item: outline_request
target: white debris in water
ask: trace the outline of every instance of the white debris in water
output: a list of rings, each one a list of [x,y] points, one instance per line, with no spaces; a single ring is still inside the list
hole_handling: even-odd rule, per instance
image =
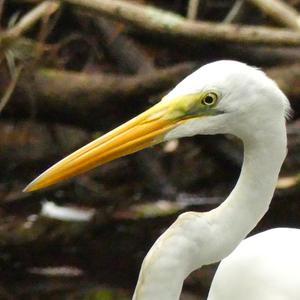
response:
[[[59,206],[54,203],[55,202],[48,201],[46,201],[42,203],[42,208],[40,214],[42,216],[46,217],[63,221],[68,221],[87,222],[91,220],[95,213],[95,209],[84,209],[69,207]]]
[[[82,270],[72,266],[60,266],[56,267],[34,267],[29,269],[28,272],[32,274],[42,275],[47,276],[59,276],[72,277],[79,276],[83,274],[83,272]]]

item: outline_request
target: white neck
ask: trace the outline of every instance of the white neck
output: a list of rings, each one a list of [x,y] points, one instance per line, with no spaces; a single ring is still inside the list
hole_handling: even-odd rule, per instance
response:
[[[227,199],[217,208],[207,213],[200,213],[190,212],[182,214],[155,243],[147,255],[143,263],[134,295],[132,300],[151,300],[155,299],[168,300],[179,300],[183,282],[192,271],[199,268],[203,265],[219,261],[227,256],[256,225],[267,211],[273,195],[281,166],[286,154],[286,135],[285,122],[283,118],[260,131],[253,130],[257,135],[242,138],[244,143],[244,161],[239,179],[235,187]]]

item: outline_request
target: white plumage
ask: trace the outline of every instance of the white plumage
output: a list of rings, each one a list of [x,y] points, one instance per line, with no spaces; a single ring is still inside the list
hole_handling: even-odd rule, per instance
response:
[[[271,300],[300,300],[300,275],[300,230],[288,228],[276,228],[257,234],[246,239],[226,258],[220,264],[213,280],[208,298],[209,300],[230,299],[252,300],[256,299]]]
[[[188,212],[181,215],[155,243],[144,260],[133,299],[138,300],[175,300],[179,299],[184,279],[194,270],[204,265],[219,261],[232,252],[232,254],[221,263],[211,288],[208,300],[293,300],[300,299],[300,231],[296,229],[274,229],[247,239],[238,245],[254,227],[267,211],[275,189],[279,171],[286,154],[286,132],[285,119],[290,109],[289,102],[274,82],[261,71],[238,62],[230,61],[221,61],[204,66],[181,82],[164,100],[172,102],[173,98],[186,94],[211,90],[218,92],[221,98],[215,109],[220,110],[220,114],[190,120],[172,130],[165,135],[165,140],[198,134],[234,134],[244,142],[244,161],[240,177],[234,189],[224,203],[214,210],[207,213]]]

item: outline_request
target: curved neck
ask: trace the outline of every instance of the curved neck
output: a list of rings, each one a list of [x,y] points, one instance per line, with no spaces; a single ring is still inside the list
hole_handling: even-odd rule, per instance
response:
[[[243,138],[244,148],[244,160],[240,176],[236,185],[226,200],[219,207],[215,209],[216,216],[216,220],[225,237],[232,242],[233,246],[223,258],[229,254],[247,235],[257,224],[268,210],[276,187],[279,173],[287,152],[287,142],[285,122],[278,121],[276,125],[272,124],[267,130],[263,130],[264,133],[255,137]]]
[[[235,187],[227,199],[217,208],[207,213],[200,213],[190,212],[182,214],[155,243],[146,256],[141,269],[133,300],[151,300],[155,299],[172,300],[179,300],[184,279],[193,271],[204,265],[219,261],[227,256],[256,225],[267,211],[275,189],[280,169],[286,154],[286,137],[285,120],[281,120],[276,120],[276,124],[272,124],[260,132],[255,132],[255,136],[243,137],[244,147],[244,161],[239,179]]]

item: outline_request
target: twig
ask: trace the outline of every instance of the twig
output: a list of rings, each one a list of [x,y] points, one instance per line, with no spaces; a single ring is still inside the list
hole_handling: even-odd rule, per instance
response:
[[[292,7],[285,2],[281,0],[248,0],[255,5],[266,14],[273,18],[278,23],[293,29],[300,29],[300,17],[297,11]]]
[[[245,0],[236,0],[230,11],[225,18],[223,22],[229,24],[229,23],[233,23],[239,16],[241,13],[243,6],[245,2]]]
[[[49,15],[53,14],[59,7],[61,5],[57,2],[51,1],[45,1],[38,5],[30,11],[24,16],[23,16],[17,24],[11,28],[7,30],[0,35],[0,49],[3,48],[3,44],[14,41],[15,40],[27,31],[39,20],[43,17]]]
[[[8,30],[7,34],[17,37],[21,35],[28,30],[40,19],[46,15],[50,15],[54,13],[59,7],[59,5],[57,2],[49,1],[45,1],[38,5],[28,13],[20,19],[20,21],[12,28]]]
[[[125,22],[142,30],[162,35],[178,42],[185,40],[194,42],[205,41],[203,40],[218,42],[225,41],[229,42],[253,44],[286,45],[293,46],[300,45],[300,33],[285,29],[277,29],[260,26],[241,26],[230,24],[223,24],[207,22],[196,22],[187,20],[179,15],[161,10],[150,6],[146,6],[120,0],[64,0],[67,2],[96,11],[111,18]]]
[[[22,67],[23,66],[20,66],[15,69],[13,76],[9,85],[3,96],[0,100],[0,114],[4,108],[7,104],[13,92],[14,91],[21,73]]]
[[[189,0],[187,12],[187,18],[191,20],[193,20],[197,19],[197,16],[199,4],[200,0]]]

